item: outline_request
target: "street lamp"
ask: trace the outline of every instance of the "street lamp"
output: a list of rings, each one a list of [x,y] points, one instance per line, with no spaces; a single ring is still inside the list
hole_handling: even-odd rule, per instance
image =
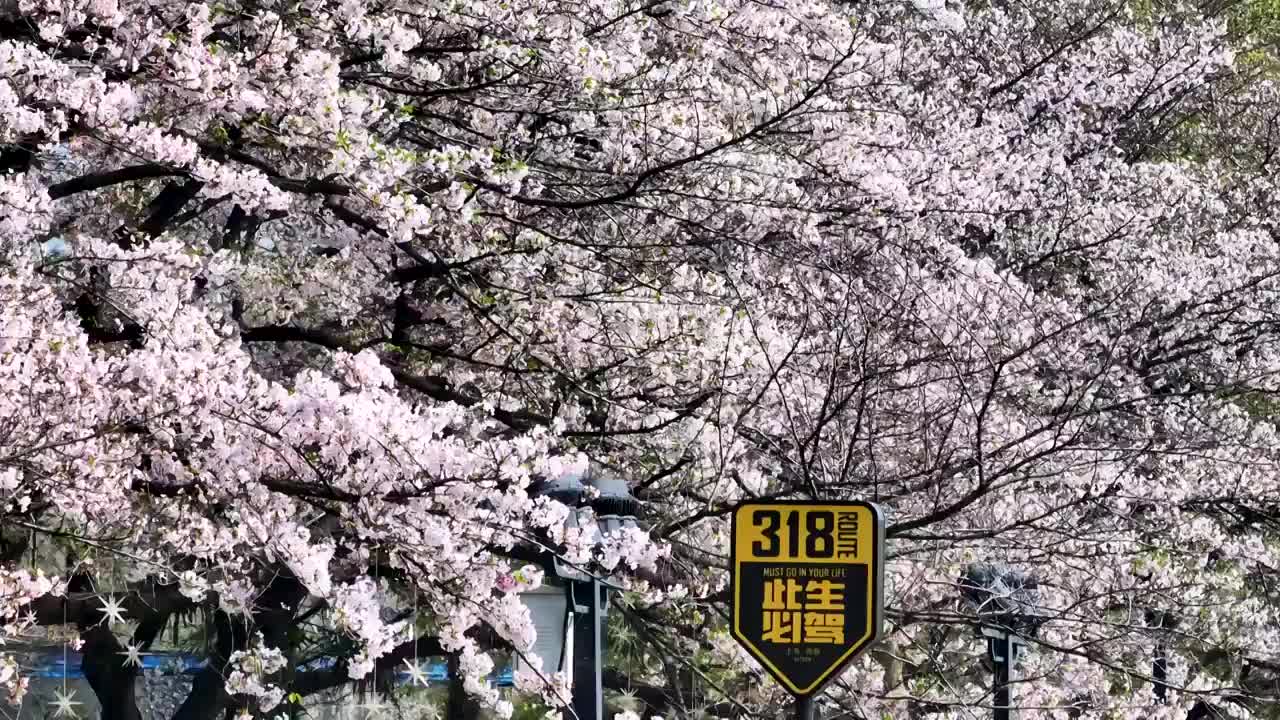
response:
[[[1026,638],[1035,636],[1046,618],[1040,606],[1040,596],[1037,577],[1029,573],[990,563],[978,563],[969,565],[960,581],[962,596],[979,616],[978,635],[987,639],[988,650],[994,665],[994,720],[1010,720],[1012,713],[1014,669],[1021,651],[1026,646]]]
[[[604,656],[609,582],[586,569],[568,564],[556,553],[546,553],[542,558],[551,583],[563,586],[563,592],[554,588],[524,595],[524,599],[530,610],[540,638],[533,651],[543,660],[543,668],[567,670],[573,689],[572,709],[565,717],[580,720],[603,720],[602,664]],[[593,521],[602,535],[624,528],[636,527],[641,508],[638,500],[632,496],[625,481],[608,474],[598,465],[589,462],[584,469],[569,471],[556,478],[543,479],[531,488],[531,495],[550,497],[568,506],[571,510],[565,522],[566,529],[579,528]],[[543,628],[547,630],[548,643],[542,644]]]

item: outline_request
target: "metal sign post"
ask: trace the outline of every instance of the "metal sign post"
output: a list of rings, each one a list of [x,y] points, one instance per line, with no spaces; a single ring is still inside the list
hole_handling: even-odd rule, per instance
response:
[[[876,642],[881,633],[883,604],[884,517],[875,505],[862,502],[772,502],[742,505],[734,512],[732,536],[732,632],[737,639],[783,687],[796,697],[796,719],[813,720],[815,695],[846,665]]]
[[[797,696],[795,702],[795,720],[816,720],[815,705],[812,696]]]

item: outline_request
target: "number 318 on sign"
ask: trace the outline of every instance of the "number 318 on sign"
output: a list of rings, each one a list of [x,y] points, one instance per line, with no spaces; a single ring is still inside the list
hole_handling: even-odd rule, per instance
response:
[[[751,528],[755,531],[750,543],[750,556],[755,559],[782,559],[795,561],[828,560],[859,561],[860,520],[857,508],[831,510],[799,507],[795,508],[766,508],[753,510],[750,514]]]

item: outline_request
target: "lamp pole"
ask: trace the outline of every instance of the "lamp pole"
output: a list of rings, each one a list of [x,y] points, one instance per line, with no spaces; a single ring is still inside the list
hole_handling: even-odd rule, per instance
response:
[[[1167,702],[1168,646],[1164,630],[1172,627],[1174,623],[1173,618],[1167,613],[1159,609],[1151,608],[1145,612],[1148,626],[1152,629],[1155,636],[1155,650],[1153,658],[1151,675],[1153,683],[1153,691],[1158,703],[1163,704]]]
[[[989,652],[993,665],[993,720],[1013,720],[1015,670],[1019,652],[1025,641],[1020,633],[1034,636],[1043,620],[1043,614],[1038,606],[1040,600],[1037,579],[1032,575],[1000,566],[982,563],[969,566],[960,581],[963,597],[979,614],[978,633],[986,638]]]
[[[569,610],[573,615],[572,702],[564,711],[565,720],[604,720],[603,686],[603,666],[607,639],[608,583],[597,574],[561,563],[554,554],[548,563],[553,573],[565,582]],[[625,481],[603,473],[598,466],[589,463],[584,471],[568,473],[560,477],[543,481],[535,491],[569,506],[571,510],[565,526],[577,527],[582,513],[589,509],[601,534],[626,527],[635,527],[640,508],[638,500],[631,495]]]
[[[1015,662],[1015,635],[1011,632],[1006,632],[1002,638],[989,638],[988,641],[991,646],[995,669],[994,676],[994,720],[1011,720],[1012,716],[1014,670]],[[997,650],[997,645],[1002,646]]]
[[[577,720],[601,720],[603,716],[603,696],[602,667],[605,648],[605,616],[607,612],[607,590],[597,577],[587,581],[573,581],[568,584],[571,607],[577,618],[574,623],[573,696],[573,715],[566,714],[568,720],[576,716]]]

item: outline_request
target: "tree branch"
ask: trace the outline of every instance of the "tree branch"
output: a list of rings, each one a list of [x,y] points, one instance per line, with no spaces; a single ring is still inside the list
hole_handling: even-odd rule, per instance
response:
[[[332,668],[300,672],[296,675],[292,687],[292,691],[304,696],[330,689],[353,681],[349,674],[348,658],[339,658]],[[393,671],[406,660],[415,657],[435,657],[447,655],[438,638],[433,636],[424,636],[398,645],[375,662],[376,673],[385,673]]]
[[[91,191],[114,185],[138,180],[185,175],[185,171],[159,164],[147,163],[121,168],[116,170],[89,174],[48,186],[49,198],[58,199],[82,192]]]

